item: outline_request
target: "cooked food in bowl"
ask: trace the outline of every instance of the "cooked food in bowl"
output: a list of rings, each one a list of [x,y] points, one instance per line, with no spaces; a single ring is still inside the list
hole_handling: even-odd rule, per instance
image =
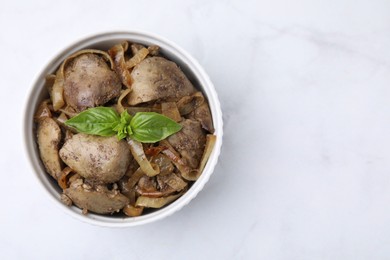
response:
[[[41,160],[47,172],[58,184],[62,190],[61,201],[67,205],[74,205],[82,209],[84,214],[91,212],[102,214],[124,214],[131,217],[147,214],[149,208],[161,208],[171,203],[184,194],[200,176],[216,141],[212,119],[207,99],[203,95],[191,82],[176,63],[167,59],[160,54],[158,46],[146,46],[136,43],[123,42],[111,47],[108,51],[91,49],[87,49],[76,52],[65,59],[54,74],[46,75],[46,85],[50,98],[42,102],[35,113],[36,137]]]

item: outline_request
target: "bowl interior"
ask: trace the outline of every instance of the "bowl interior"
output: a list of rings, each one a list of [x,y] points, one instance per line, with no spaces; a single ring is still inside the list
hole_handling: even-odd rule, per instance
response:
[[[138,225],[146,223],[160,219],[173,213],[188,203],[203,187],[208,180],[215,167],[219,155],[222,142],[222,115],[218,98],[214,88],[209,78],[202,68],[192,57],[179,47],[173,43],[158,36],[142,32],[115,32],[111,33],[105,33],[87,38],[73,44],[58,54],[42,71],[38,76],[33,86],[26,105],[24,123],[24,131],[27,153],[35,173],[40,182],[57,205],[63,208],[66,212],[83,221],[103,226],[120,227]],[[176,62],[196,88],[202,91],[209,102],[214,124],[217,141],[212,153],[201,176],[184,195],[166,207],[152,211],[144,215],[137,217],[127,217],[119,215],[112,216],[108,216],[91,213],[83,215],[80,209],[74,206],[68,207],[62,204],[60,200],[61,190],[55,181],[46,173],[43,165],[40,159],[35,137],[35,132],[33,118],[34,113],[42,100],[48,98],[48,93],[44,86],[45,82],[45,76],[55,72],[64,59],[78,50],[90,48],[103,50],[107,50],[114,45],[125,40],[140,43],[146,45],[156,45],[160,46],[162,55],[175,62]]]

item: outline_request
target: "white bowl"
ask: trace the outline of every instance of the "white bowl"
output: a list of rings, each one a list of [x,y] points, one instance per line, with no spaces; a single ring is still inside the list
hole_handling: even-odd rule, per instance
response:
[[[27,154],[32,166],[33,172],[51,200],[55,204],[60,207],[67,213],[76,218],[82,221],[92,224],[109,227],[126,227],[140,225],[152,222],[168,216],[179,210],[193,199],[202,189],[212,174],[218,159],[222,145],[223,127],[222,114],[218,97],[213,85],[205,71],[194,58],[181,48],[172,42],[154,34],[137,31],[130,31],[128,32],[111,32],[95,35],[78,41],[63,50],[49,62],[39,74],[33,85],[27,101],[25,109],[24,128],[24,135]],[[163,55],[177,63],[195,86],[202,91],[208,99],[213,119],[217,141],[213,151],[201,176],[184,195],[169,205],[154,212],[137,217],[123,217],[98,215],[93,213],[83,215],[80,209],[74,206],[70,207],[64,205],[60,200],[61,190],[53,179],[46,173],[43,165],[40,159],[35,138],[33,116],[37,107],[42,100],[48,97],[47,89],[44,89],[45,76],[54,72],[66,57],[79,50],[89,48],[93,48],[107,50],[112,46],[124,40],[149,45],[157,45],[161,47],[161,51]]]

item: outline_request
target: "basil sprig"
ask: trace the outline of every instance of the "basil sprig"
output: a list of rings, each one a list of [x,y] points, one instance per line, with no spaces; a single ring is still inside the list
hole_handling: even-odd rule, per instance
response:
[[[138,112],[133,117],[125,110],[120,116],[113,108],[105,107],[98,107],[88,109],[80,113],[76,116],[66,121],[65,124],[76,129],[78,132],[95,135],[104,136],[110,136],[117,135],[119,140],[124,138],[129,137],[139,142],[148,143],[154,143],[164,139],[173,134],[181,130],[182,126],[169,118],[160,114],[153,112]]]

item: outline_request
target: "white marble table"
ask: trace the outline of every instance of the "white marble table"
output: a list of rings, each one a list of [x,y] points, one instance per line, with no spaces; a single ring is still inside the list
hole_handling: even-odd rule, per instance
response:
[[[0,161],[2,180],[0,184],[1,209],[0,259],[298,259],[390,259],[390,12],[390,0],[355,1],[351,0],[327,1],[297,0],[207,1],[120,1],[116,4],[106,1],[66,1],[56,3],[46,0],[33,1],[5,1],[0,5],[1,89],[1,138]],[[21,125],[24,102],[34,78],[52,56],[75,40],[98,31],[140,29],[154,32],[173,40],[191,53],[205,67],[216,86],[223,108],[226,135],[219,163],[210,181],[195,200],[179,212],[157,223],[122,230],[101,228],[78,222],[53,205],[34,179],[24,154]]]

